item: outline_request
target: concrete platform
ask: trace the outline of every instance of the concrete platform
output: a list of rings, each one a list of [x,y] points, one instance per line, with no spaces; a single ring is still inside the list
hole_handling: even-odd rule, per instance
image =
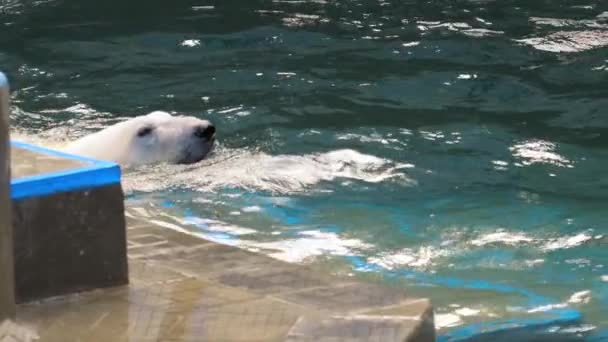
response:
[[[124,213],[124,198],[120,181],[120,168],[116,164],[74,156],[28,144],[12,141],[11,146],[11,185],[15,299],[17,303],[59,295],[128,283],[126,228]]]
[[[330,341],[435,341],[432,307],[428,300],[410,297],[402,291],[327,275],[307,267],[290,264],[232,247],[218,244],[147,222],[135,220],[127,214],[130,285],[55,298],[18,306],[18,323],[32,328],[43,341]]]

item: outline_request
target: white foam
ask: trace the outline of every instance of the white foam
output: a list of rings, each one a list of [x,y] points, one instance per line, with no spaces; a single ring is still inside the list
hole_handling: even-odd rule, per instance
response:
[[[540,306],[527,310],[528,314],[529,313],[547,312],[556,309],[562,309],[567,307],[571,304],[585,304],[589,302],[591,298],[591,291],[587,290],[583,290],[585,291],[580,291],[573,294],[570,297],[566,302],[546,305]]]
[[[585,291],[580,291],[573,294],[571,296],[568,300],[568,303],[575,304],[585,304],[589,302],[591,298],[591,291],[589,290],[583,290]]]
[[[463,324],[463,321],[459,315],[451,313],[445,313],[443,314],[435,314],[434,317],[436,329],[440,329],[444,328],[453,327]]]
[[[263,210],[258,206],[249,206],[241,209],[244,212],[250,213],[251,212],[259,212]]]
[[[248,240],[240,240],[237,246],[250,249],[266,250],[266,254],[277,259],[289,262],[301,262],[311,257],[324,255],[345,256],[357,255],[356,250],[362,250],[371,248],[372,246],[358,239],[346,239],[335,233],[316,231],[315,230],[302,232],[295,238],[269,242],[260,242]]]
[[[456,310],[455,309],[455,313],[461,316],[467,317],[468,316],[473,316],[478,315],[482,312],[480,310],[463,307]]]
[[[300,192],[326,181],[341,179],[357,180],[370,183],[377,183],[387,181],[397,181],[411,185],[416,183],[405,174],[404,170],[413,166],[406,164],[401,164],[348,149],[321,153],[302,155],[271,155],[250,150],[228,150],[219,148],[215,156],[196,165],[153,165],[127,171],[123,184],[126,191],[159,191],[176,187],[185,187],[195,191],[211,191],[221,188],[236,188],[283,193]]]
[[[515,233],[504,231],[498,231],[491,233],[485,234],[476,239],[471,240],[470,244],[477,246],[483,246],[489,244],[494,244],[496,243],[508,245],[516,245],[522,243],[528,242],[532,242],[534,240],[522,233]]]
[[[390,270],[392,269],[399,268],[404,266],[421,268],[425,267],[429,267],[435,264],[436,260],[447,255],[451,252],[444,248],[440,249],[432,246],[422,246],[414,249],[410,248],[405,248],[399,251],[391,253],[382,253],[375,257],[371,257],[368,261],[371,263],[375,264]]]
[[[581,233],[571,236],[565,236],[558,238],[550,240],[542,248],[547,251],[551,251],[559,249],[567,249],[579,246],[592,239],[593,239],[593,236],[587,233]]]
[[[567,303],[559,303],[557,304],[552,304],[540,306],[527,310],[528,313],[532,313],[547,312],[556,309],[560,309],[568,307]]]

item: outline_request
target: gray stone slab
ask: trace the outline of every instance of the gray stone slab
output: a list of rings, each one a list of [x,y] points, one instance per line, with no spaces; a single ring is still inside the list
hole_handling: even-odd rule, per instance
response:
[[[397,341],[417,341],[412,334],[419,323],[418,319],[409,317],[391,316],[348,316],[316,317],[312,318],[304,316],[299,319],[289,332],[286,341],[291,342],[302,342],[306,341],[315,342],[374,342]]]
[[[146,225],[138,225],[134,228],[129,228],[127,233],[129,242],[129,255],[135,258],[144,257],[151,257],[155,255],[164,255],[172,253],[178,250],[188,250],[192,247],[199,248],[205,246],[213,246],[214,244],[202,239],[198,239],[176,231],[155,225],[148,224]]]
[[[333,283],[327,286],[278,295],[279,298],[287,301],[320,309],[342,312],[356,312],[360,310],[370,310],[374,308],[399,305],[412,301],[402,290],[396,290],[371,284],[357,282],[348,284]]]
[[[434,318],[434,312],[430,300],[423,298],[418,298],[416,299],[411,299],[407,302],[399,305],[376,308],[371,308],[361,311],[361,314],[372,316],[397,316],[415,320],[418,324],[412,327],[408,342],[409,341],[435,341],[436,337]]]
[[[322,287],[327,287],[331,284],[338,284],[341,282],[337,279],[331,279],[321,276],[310,270],[304,267],[295,267],[291,265],[278,265],[280,266],[269,268],[243,268],[228,270],[214,278],[220,283],[229,286],[238,287],[262,294],[277,294],[287,292],[300,291],[313,288]]]
[[[14,201],[13,206],[15,281],[17,303],[45,297],[109,286],[126,284],[128,280],[123,194],[120,184],[86,190],[66,192],[40,197],[32,197]]]
[[[244,268],[250,270],[268,267],[274,263],[259,255],[256,255],[233,247],[217,244],[203,244],[201,241],[201,245],[188,247],[176,248],[158,252],[151,251],[145,255],[137,257],[147,260],[155,260],[168,265],[173,268],[199,276],[207,278],[212,278],[220,276],[226,272]]]

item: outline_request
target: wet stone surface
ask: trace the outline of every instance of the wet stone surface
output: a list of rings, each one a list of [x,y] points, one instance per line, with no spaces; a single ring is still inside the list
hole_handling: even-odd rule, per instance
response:
[[[65,171],[70,169],[86,167],[90,165],[90,163],[72,159],[64,158],[49,154],[33,151],[19,147],[11,146],[11,157],[13,161],[11,164],[11,178],[16,179],[50,173]]]
[[[34,328],[44,341],[314,341],[434,341],[433,314],[428,301],[411,298],[401,291],[329,276],[308,268],[289,264],[232,247],[217,244],[148,223],[128,218],[129,263],[130,285],[67,296],[19,306],[18,321]]]
[[[395,316],[333,316],[331,317],[317,319],[305,317],[298,320],[288,334],[287,341],[293,342],[300,341],[348,341],[352,342],[357,341],[381,342],[386,341],[407,341],[412,329],[420,323],[416,320],[409,320],[405,317]]]

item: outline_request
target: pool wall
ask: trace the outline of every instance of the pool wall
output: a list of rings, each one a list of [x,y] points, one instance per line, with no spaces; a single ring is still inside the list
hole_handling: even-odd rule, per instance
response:
[[[128,283],[128,272],[124,207],[124,197],[120,181],[120,167],[114,163],[92,160],[14,141],[11,144],[11,163],[12,175],[11,187],[14,252],[16,303],[47,297]]]
[[[15,313],[14,297],[12,233],[11,218],[11,203],[9,194],[10,190],[10,175],[9,128],[9,92],[7,78],[0,71],[0,273],[2,277],[0,280],[0,322],[7,318],[13,317]]]

